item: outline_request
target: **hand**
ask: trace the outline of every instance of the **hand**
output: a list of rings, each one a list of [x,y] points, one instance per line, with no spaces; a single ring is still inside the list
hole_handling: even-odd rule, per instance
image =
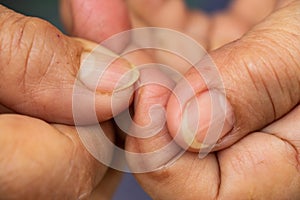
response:
[[[168,160],[155,172],[140,174],[136,174],[137,179],[148,193],[155,199],[296,199],[300,199],[300,175],[299,171],[300,149],[299,124],[300,114],[299,99],[300,55],[299,51],[300,39],[299,31],[300,7],[299,1],[282,1],[277,4],[277,9],[271,9],[267,12],[262,12],[264,16],[252,21],[241,11],[242,18],[249,22],[249,31],[239,39],[209,53],[218,68],[225,88],[228,106],[226,108],[227,126],[224,127],[221,138],[217,138],[217,143],[212,152],[203,159],[199,159],[197,153],[186,152],[175,162],[171,165],[167,165],[168,161],[175,155],[170,155]],[[186,80],[192,85],[197,96],[192,96],[185,101],[182,101],[165,88],[157,85],[148,85],[139,90],[134,121],[141,125],[147,125],[150,120],[148,115],[145,115],[153,105],[159,104],[167,109],[167,126],[156,135],[147,139],[142,139],[131,137],[127,137],[126,149],[139,153],[153,152],[168,144],[177,133],[183,136],[189,133],[179,130],[183,120],[183,112],[188,109],[188,114],[195,116],[192,112],[200,109],[200,118],[189,122],[199,123],[200,129],[196,131],[196,136],[191,146],[194,151],[198,150],[206,135],[207,119],[213,118],[211,111],[211,104],[205,83],[196,70],[192,68],[185,75]],[[163,5],[158,2],[173,4],[176,1],[157,1],[147,7]],[[267,15],[270,10],[274,10],[268,17],[257,25],[251,28],[253,24]],[[165,7],[164,12],[155,12],[163,14],[168,11],[176,13],[181,16],[179,11]],[[153,160],[144,160],[143,164],[147,166],[160,159],[162,156]],[[224,42],[214,42],[211,33],[211,42],[218,45],[207,45],[214,49]],[[195,98],[194,107],[186,108],[189,100]],[[184,80],[176,86],[175,90],[180,94]],[[180,16],[178,20],[169,20],[175,24],[184,20]],[[139,11],[150,18],[150,14],[154,9],[147,12]],[[136,4],[145,5],[145,1],[135,1]],[[168,17],[160,16],[161,23]],[[219,91],[218,85],[210,91]],[[130,159],[132,168],[136,167]],[[151,78],[159,75],[152,75],[148,73]],[[183,145],[182,141],[176,141]],[[219,29],[216,24],[215,30]],[[276,7],[274,2],[272,8]]]
[[[121,174],[109,170],[93,158],[81,143],[75,127],[66,125],[74,125],[72,110],[72,96],[74,84],[78,79],[79,68],[83,61],[97,44],[81,39],[70,38],[45,21],[37,18],[27,17],[16,13],[0,5],[0,95],[0,143],[1,147],[0,160],[0,195],[4,200],[13,198],[20,199],[82,199],[90,197],[92,192],[92,197],[110,198]],[[114,130],[111,124],[105,121],[111,118],[113,114],[110,105],[112,91],[118,80],[123,74],[131,69],[130,65],[126,60],[119,58],[108,68],[96,89],[95,100],[97,115],[102,127],[106,132],[108,137],[114,142]],[[130,80],[119,92],[123,97],[120,102],[117,113],[128,107],[128,103],[135,80]],[[93,93],[93,85],[88,84],[90,76],[79,74],[82,91]],[[84,120],[80,121],[85,125],[95,123],[95,121],[90,121],[88,113],[89,105],[82,101]],[[111,158],[114,152],[105,146],[100,146],[101,152]],[[98,50],[96,54],[92,53],[89,58],[97,59],[109,56]],[[94,126],[86,126],[82,129],[88,132]],[[113,32],[103,30],[103,35],[107,36]],[[100,67],[96,62],[94,68]],[[18,114],[4,114],[9,112]]]

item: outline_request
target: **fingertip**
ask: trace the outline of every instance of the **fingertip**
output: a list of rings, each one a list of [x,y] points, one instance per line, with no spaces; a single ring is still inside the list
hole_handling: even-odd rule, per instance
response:
[[[169,100],[167,110],[167,123],[171,135],[177,143],[184,149],[193,152],[200,152],[210,150],[218,141],[221,138],[231,130],[232,122],[230,117],[232,117],[232,113],[229,109],[228,103],[226,97],[222,92],[212,88],[208,89],[208,87],[202,76],[200,76],[199,72],[193,68],[185,75],[185,79],[178,83],[172,95]]]
[[[62,17],[66,24],[72,35],[80,37],[94,41],[99,43],[111,36],[118,33],[130,29],[130,23],[129,18],[124,1],[120,0],[92,0],[88,1],[82,0],[65,0],[60,4],[63,6],[62,11]]]
[[[132,101],[134,90],[134,86],[140,75],[139,70],[137,70],[133,64],[124,58],[104,47],[95,43],[82,39],[75,38],[83,48],[81,56],[81,62],[74,89],[73,102],[73,113],[77,113],[76,116],[76,123],[83,124],[91,124],[99,121],[102,122],[110,119],[118,114],[128,108]],[[98,118],[94,115],[95,112]]]
[[[191,76],[188,76],[191,85],[193,85],[193,89],[189,90],[187,86],[183,88],[184,83],[180,82],[175,89],[173,94],[168,101],[167,112],[167,124],[171,135],[174,139],[181,147],[190,151],[197,152],[202,149],[206,149],[212,147],[223,137],[231,131],[234,123],[234,117],[231,105],[227,100],[226,95],[216,89],[206,89],[202,86],[200,88],[199,80],[195,83],[195,79],[191,79]]]

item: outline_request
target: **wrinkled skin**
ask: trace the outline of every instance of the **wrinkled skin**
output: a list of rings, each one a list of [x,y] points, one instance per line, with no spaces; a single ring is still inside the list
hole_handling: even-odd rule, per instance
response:
[[[0,141],[1,145],[0,162],[0,199],[110,199],[120,178],[120,173],[108,168],[95,160],[82,144],[75,128],[72,113],[72,97],[73,87],[79,67],[83,59],[97,44],[68,37],[46,21],[37,18],[27,17],[16,13],[0,5],[0,111]],[[114,141],[114,129],[111,123],[105,121],[112,117],[112,111],[110,106],[112,87],[119,76],[131,68],[126,60],[121,60],[109,67],[109,71],[116,72],[115,79],[110,79],[97,88],[96,96],[96,112],[101,125],[106,131],[108,138]],[[121,16],[122,20],[115,18],[108,22],[102,22],[111,24],[115,20],[115,26],[111,25],[111,29],[103,30],[95,29],[102,32],[83,36],[78,27],[75,35],[98,42],[113,34],[128,28],[129,21],[123,21],[125,17]],[[132,84],[122,91],[124,100],[131,96]],[[113,150],[104,147],[99,147],[102,153],[109,157],[113,156]],[[128,106],[128,101],[120,102],[120,111]],[[112,14],[104,10],[100,15],[104,18]],[[70,22],[79,27],[81,22],[75,20]],[[87,91],[90,89],[82,83],[81,88]],[[83,130],[88,131],[93,126],[84,126]],[[81,13],[91,12],[87,9],[81,9]],[[96,123],[93,121],[89,121],[87,116],[86,124]],[[80,1],[71,1],[78,6]],[[70,7],[63,11],[70,13]],[[100,1],[92,3],[100,5]],[[94,27],[93,23],[86,26]],[[120,9],[124,9],[124,6],[120,5]]]
[[[13,111],[31,116],[38,117],[51,122],[56,122],[69,124],[73,124],[72,107],[72,98],[73,88],[80,65],[85,57],[96,47],[97,43],[92,43],[87,41],[75,39],[64,35],[52,25],[47,22],[37,18],[32,18],[23,16],[12,11],[1,7],[1,31],[0,35],[1,47],[1,59],[0,63],[1,67],[1,92],[6,95],[1,95],[0,102],[3,106]],[[106,78],[104,73],[104,78],[97,88],[96,100],[96,104],[102,106],[96,108],[99,121],[104,121],[112,118],[112,113],[110,105],[112,89],[114,85],[114,80],[110,80],[112,74],[117,78],[123,73],[131,69],[130,64],[120,59],[118,62],[108,68]],[[132,84],[122,94],[124,99],[131,94]],[[90,89],[80,77],[79,87],[83,89]],[[120,111],[129,106],[121,101]],[[55,102],[59,99],[59,103],[48,103]],[[115,32],[109,32],[106,34],[112,34]]]
[[[228,100],[233,108],[235,119],[232,129],[223,136],[210,154],[203,159],[199,159],[197,153],[187,152],[172,165],[151,173],[135,174],[139,182],[153,199],[295,199],[300,199],[300,170],[299,166],[300,156],[300,139],[299,130],[300,108],[298,104],[300,99],[299,92],[300,63],[299,56],[300,37],[299,32],[300,6],[299,1],[248,1],[238,0],[234,1],[228,11],[208,17],[200,13],[196,14],[187,10],[181,1],[147,1],[129,0],[132,9],[131,16],[135,26],[156,26],[174,28],[191,36],[206,47],[220,71],[225,87]],[[175,96],[166,88],[155,85],[147,85],[138,91],[139,99],[136,103],[135,122],[141,125],[149,124],[148,112],[152,105],[159,104],[167,109],[168,125],[155,136],[147,139],[140,139],[132,137],[127,137],[126,150],[142,153],[158,150],[172,140],[176,133],[182,114]],[[205,88],[203,81],[195,70],[191,69],[186,73],[185,68],[181,71],[197,93],[201,93]],[[158,55],[156,59],[180,70],[181,65],[176,65],[177,61]],[[254,7],[256,12],[247,12],[249,7]],[[209,111],[204,108],[202,112],[209,115]],[[169,13],[177,13],[175,16]],[[196,25],[201,22],[202,26]]]
[[[298,81],[299,55],[298,44],[299,2],[277,12],[262,24],[254,28],[242,39],[223,47],[221,46],[238,38],[271,12],[286,5],[288,1],[267,1],[263,7],[260,1],[250,1],[257,11],[254,16],[246,11],[249,7],[249,1],[238,1],[234,3],[230,11],[209,17],[195,12],[187,12],[181,1],[147,1],[147,12],[143,11],[144,0],[132,1],[127,1],[131,11],[130,15],[134,26],[143,26],[147,25],[173,28],[190,35],[209,50],[213,50],[212,55],[222,74],[230,102],[234,106],[236,122],[230,135],[225,136],[217,148],[204,159],[199,160],[196,153],[187,152],[173,165],[156,172],[135,175],[144,188],[154,199],[292,199],[299,199],[300,178],[299,173],[299,141],[298,126],[299,110],[296,106],[298,102]],[[62,35],[54,27],[43,21],[35,19],[28,33],[38,30],[42,32],[29,39],[36,38],[33,47],[37,44],[44,45],[51,51],[33,58],[33,66],[39,66],[42,74],[50,70],[49,78],[44,79],[41,85],[37,84],[38,88],[34,87],[39,80],[29,85],[28,97],[22,96],[27,88],[1,82],[0,89],[2,95],[9,91],[9,98],[1,95],[2,113],[11,111],[29,115],[46,120],[49,124],[38,119],[17,115],[1,114],[0,123],[1,150],[0,159],[0,185],[5,185],[0,192],[2,198],[43,199],[67,199],[88,198],[92,192],[92,198],[110,198],[117,180],[117,176],[95,161],[81,144],[73,126],[51,124],[51,122],[67,124],[72,124],[72,116],[70,110],[70,96],[59,99],[68,99],[64,103],[66,110],[55,109],[58,94],[69,94],[75,79],[74,75],[78,69],[82,52],[85,47],[82,43]],[[115,22],[109,21],[110,28],[102,33],[101,24],[87,18],[94,18],[93,12],[103,17],[103,25],[112,13],[100,13],[96,11],[101,3],[92,1],[90,5],[83,6],[84,1],[62,1],[63,19],[71,34],[99,42],[112,34],[128,28],[129,23],[126,19],[125,5],[116,0],[106,5],[121,6],[114,9],[120,10],[120,16],[114,18]],[[267,80],[268,86],[263,85],[264,80],[256,87],[250,84],[239,84],[241,79],[237,71],[248,67],[258,59],[258,55],[248,49],[252,46],[258,46],[257,50],[262,51],[277,69],[282,66],[287,75],[280,78],[284,98],[265,98],[269,89],[277,90],[274,79]],[[134,120],[142,125],[148,122],[147,113],[152,104],[160,104],[168,109],[168,113],[180,111],[169,100],[171,92],[162,87],[150,85],[139,90]],[[168,125],[157,135],[152,138],[144,140],[128,137],[126,144],[127,150],[138,152],[148,152],[159,148],[172,139],[176,125],[172,120],[168,118]],[[24,69],[28,52],[27,46],[21,58],[10,65],[6,57],[0,58],[1,66],[11,66],[0,73],[19,74],[19,76],[6,76],[17,80],[4,80],[23,83],[25,78],[17,67]],[[203,88],[198,75],[191,70],[185,75],[200,93]],[[173,62],[174,58],[159,54],[156,59],[169,64],[180,71],[182,66]],[[284,36],[278,38],[280,43],[272,43],[275,34],[267,34],[268,30],[276,31],[285,26]],[[111,118],[111,111],[108,106],[103,114],[99,108],[98,118],[102,121]],[[149,62],[138,54],[127,58],[134,63]],[[278,49],[283,61],[278,65],[275,54],[269,49]],[[278,113],[274,116],[268,106],[275,99],[279,101],[274,104]],[[233,61],[239,61],[240,51],[250,59],[246,62],[238,63]],[[21,20],[14,18],[0,23],[11,23],[14,28]],[[59,66],[53,62],[47,63],[48,54],[56,56],[50,56],[50,61],[62,60],[65,65]],[[292,40],[293,44],[289,52],[279,46],[285,45]],[[256,37],[261,36],[266,45],[257,45]],[[109,123],[105,123],[111,139],[114,135]],[[6,39],[1,44],[1,54],[4,44],[10,45],[13,40]],[[169,18],[169,12],[176,11],[178,19]],[[241,105],[254,105],[250,112]],[[5,17],[8,11],[1,7],[2,11],[0,17]],[[74,8],[83,8],[80,13],[76,13]],[[253,73],[250,78],[258,78],[258,74]],[[98,106],[103,104],[100,91],[100,100]],[[75,19],[83,12],[83,18]],[[57,32],[63,38],[58,41]],[[182,73],[186,73],[186,67],[182,67]],[[24,137],[25,132],[33,137]],[[161,74],[154,70],[152,75]],[[55,92],[48,91],[49,85]],[[35,78],[42,78],[38,72]],[[44,92],[36,93],[42,87]],[[83,22],[88,22],[82,30]],[[37,95],[32,102],[32,94]],[[16,163],[12,169],[10,163]],[[289,92],[292,87],[296,92]],[[290,101],[285,102],[290,94]],[[34,161],[38,161],[38,165],[34,165]],[[163,12],[157,12],[159,7]],[[257,99],[267,100],[262,102]],[[91,32],[86,31],[90,27]]]

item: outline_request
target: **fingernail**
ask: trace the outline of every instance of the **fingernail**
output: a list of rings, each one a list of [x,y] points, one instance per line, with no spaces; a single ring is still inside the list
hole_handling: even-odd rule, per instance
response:
[[[79,72],[79,78],[82,83],[88,88],[93,91],[96,90],[97,92],[110,93],[119,91],[127,88],[132,86],[139,78],[139,71],[135,69],[133,65],[123,58],[109,50],[99,45],[93,49],[91,45],[86,45],[87,49],[84,50],[81,56],[81,64]]]
[[[184,109],[181,127],[181,131],[182,137],[187,145],[194,150],[207,149],[214,146],[220,138],[224,137],[226,134],[232,130],[234,122],[234,117],[231,105],[228,102],[225,95],[220,92],[216,90],[210,90],[212,91],[207,91],[196,97],[195,97],[188,101]]]

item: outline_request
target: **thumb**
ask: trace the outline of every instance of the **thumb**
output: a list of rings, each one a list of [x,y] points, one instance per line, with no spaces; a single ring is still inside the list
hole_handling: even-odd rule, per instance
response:
[[[123,80],[123,75],[127,72],[131,72],[131,66],[126,60],[121,58],[103,47],[99,47],[95,44],[81,39],[76,39],[70,38],[64,35],[53,26],[45,21],[35,18],[26,17],[16,13],[0,5],[0,74],[1,78],[0,83],[0,104],[16,112],[41,118],[47,121],[72,124],[73,123],[73,111],[72,107],[74,103],[73,87],[76,82],[81,94],[75,97],[80,106],[80,115],[84,118],[82,123],[92,123],[88,113],[97,105],[95,110],[99,121],[103,121],[109,119],[113,115],[111,103],[113,91],[123,97],[118,99],[118,105],[114,112],[119,112],[127,107],[132,93],[134,83],[138,76],[137,72],[130,73]],[[104,72],[99,82],[94,70]],[[114,61],[108,67],[103,65],[108,60]],[[89,95],[93,97],[94,101],[89,101],[85,98]],[[97,47],[92,53],[90,52]]]
[[[50,125],[41,120],[20,115],[4,114],[0,116],[0,142],[1,146],[0,159],[0,181],[1,185],[0,190],[1,199],[87,199],[93,190],[106,175],[107,167],[94,158],[86,149],[81,140],[75,127],[55,124]],[[113,156],[113,149],[103,143],[98,142],[99,153],[109,162]],[[109,123],[102,123],[101,125],[107,137],[114,141],[113,132],[113,126]],[[95,127],[93,126],[81,127],[81,132],[91,133]],[[113,189],[108,187],[107,185],[106,189]]]
[[[177,95],[172,95],[168,103],[167,114],[168,126],[173,137],[178,133],[180,136],[177,142],[184,146],[190,145],[191,150],[195,150],[213,148],[216,142],[215,150],[224,148],[230,145],[250,132],[260,129],[289,112],[293,107],[299,103],[300,97],[300,87],[299,83],[300,71],[300,52],[299,48],[300,44],[300,2],[296,1],[288,6],[275,12],[260,24],[255,27],[243,37],[239,40],[221,48],[209,54],[219,70],[221,79],[218,84],[214,80],[214,85],[206,85],[203,76],[195,69],[190,70],[185,77],[188,82],[182,81],[176,86]],[[185,86],[187,83],[191,85],[196,95],[186,95]],[[199,68],[206,67],[205,59],[198,64]],[[222,122],[221,118],[225,119],[221,126],[221,132],[214,131]],[[226,94],[222,94],[223,87]]]

